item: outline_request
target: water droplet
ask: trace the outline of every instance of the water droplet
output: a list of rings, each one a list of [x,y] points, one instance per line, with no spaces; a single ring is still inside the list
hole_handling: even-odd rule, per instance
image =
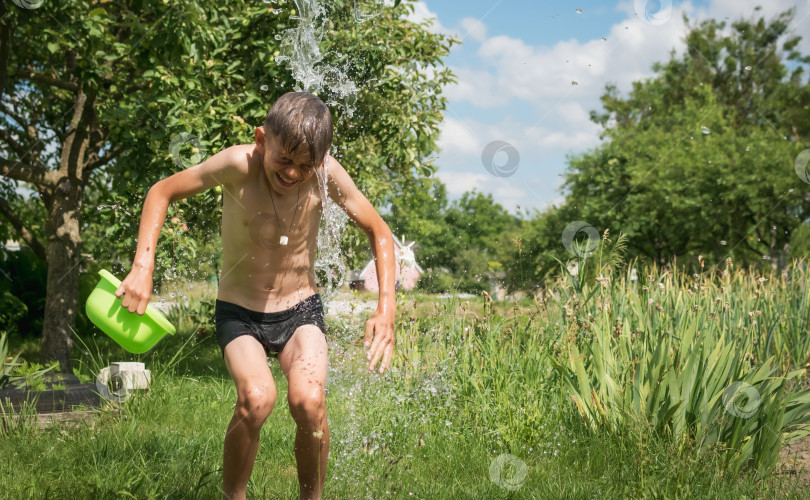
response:
[[[705,135],[709,135],[711,132],[709,128],[705,126],[701,126],[701,132]]]
[[[581,8],[577,8],[576,11],[577,14],[581,14],[583,12]]]

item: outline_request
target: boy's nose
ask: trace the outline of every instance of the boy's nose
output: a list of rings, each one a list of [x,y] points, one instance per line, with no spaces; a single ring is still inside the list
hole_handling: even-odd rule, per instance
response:
[[[295,181],[299,180],[301,177],[300,172],[295,168],[288,168],[284,170],[283,169],[282,173],[286,178],[290,180]]]

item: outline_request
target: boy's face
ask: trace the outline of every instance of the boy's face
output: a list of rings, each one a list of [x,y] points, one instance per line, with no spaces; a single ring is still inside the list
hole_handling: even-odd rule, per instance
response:
[[[255,137],[258,149],[263,153],[263,165],[265,173],[272,188],[280,194],[286,194],[298,189],[299,185],[307,181],[314,175],[316,166],[309,163],[308,158],[293,157],[284,150],[278,137],[271,133],[265,134],[264,127],[256,127]]]

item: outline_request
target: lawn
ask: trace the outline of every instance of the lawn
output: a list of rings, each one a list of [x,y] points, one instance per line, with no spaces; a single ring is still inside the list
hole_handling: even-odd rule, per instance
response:
[[[325,498],[435,498],[804,497],[809,479],[801,469],[790,470],[766,447],[807,433],[808,281],[801,270],[785,277],[719,272],[698,277],[659,273],[631,283],[620,276],[592,289],[562,280],[539,299],[496,304],[483,297],[461,300],[400,293],[398,303],[397,354],[391,369],[384,375],[367,373],[361,342],[362,318],[332,317],[329,322],[330,367],[327,388],[327,405],[332,438]],[[223,438],[235,404],[235,393],[212,335],[199,337],[186,327],[144,356],[127,355],[100,333],[78,335],[88,345],[75,350],[77,372],[87,377],[111,361],[140,360],[153,372],[152,388],[91,414],[76,425],[27,426],[2,437],[0,490],[9,498],[219,498]],[[249,498],[296,498],[298,489],[293,451],[294,425],[285,399],[286,383],[275,358],[269,362],[280,396],[262,431],[260,448],[248,491]],[[756,409],[751,416],[737,417],[733,409],[751,409],[752,402],[733,403],[722,399],[732,381],[747,381],[757,392]],[[757,377],[770,358],[773,369],[767,377]],[[644,380],[655,380],[667,390],[647,387]],[[720,374],[716,363],[725,363],[731,368]],[[715,351],[728,357],[714,360]]]

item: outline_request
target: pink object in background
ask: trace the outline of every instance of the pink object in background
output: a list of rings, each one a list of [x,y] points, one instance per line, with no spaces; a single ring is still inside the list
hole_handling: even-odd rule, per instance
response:
[[[415,288],[420,276],[424,271],[416,262],[412,248],[415,242],[410,242],[404,243],[394,236],[395,268],[395,279],[398,286],[405,290],[410,290]],[[362,270],[353,272],[350,285],[352,289],[379,292],[379,284],[374,260],[372,258]]]

